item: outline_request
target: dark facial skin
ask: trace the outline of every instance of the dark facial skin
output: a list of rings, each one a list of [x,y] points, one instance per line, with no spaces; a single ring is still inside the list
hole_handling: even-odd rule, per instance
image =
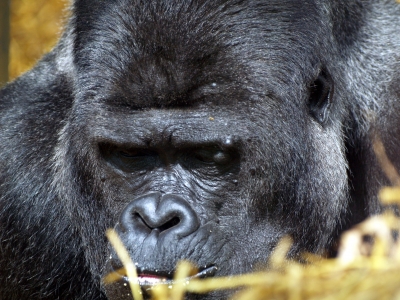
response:
[[[152,283],[171,279],[179,260],[188,260],[198,267],[197,277],[229,276],[265,268],[272,251],[282,236],[291,235],[294,242],[289,255],[292,259],[304,251],[334,255],[336,240],[341,232],[381,209],[376,196],[381,186],[389,183],[382,172],[371,147],[371,131],[378,132],[394,165],[399,168],[398,115],[398,35],[400,6],[388,1],[271,0],[117,1],[76,0],[73,4],[73,14],[58,45],[30,71],[0,90],[0,299],[131,299],[125,278],[107,286],[101,278],[123,266],[104,235],[108,228],[114,228],[137,266],[143,291]],[[232,290],[187,296],[189,300],[227,299]]]
[[[152,109],[127,116],[118,118],[119,130],[113,130],[114,119],[107,119],[95,130],[102,133],[95,137],[99,149],[102,190],[113,190],[106,204],[108,210],[114,212],[115,228],[123,240],[137,267],[143,286],[151,280],[171,279],[178,261],[184,259],[194,262],[199,268],[199,272],[205,272],[207,276],[226,275],[246,272],[252,265],[266,260],[256,256],[233,264],[235,248],[244,247],[244,243],[253,244],[258,242],[265,247],[272,247],[275,241],[276,229],[257,216],[267,214],[262,208],[253,215],[244,208],[250,204],[243,194],[243,179],[252,174],[242,174],[245,167],[243,148],[246,142],[242,137],[257,139],[246,126],[246,122],[228,108],[211,110],[205,104],[189,111],[177,108],[169,109]],[[104,286],[110,299],[119,299],[130,292],[117,282],[118,290],[113,286]],[[271,227],[270,231],[263,234],[265,239],[261,239],[250,232],[249,221],[265,228]],[[122,267],[113,251],[103,274]],[[213,297],[223,297],[219,292]]]
[[[151,126],[154,130],[143,130],[151,133],[143,143],[142,127],[136,140],[121,146],[111,140],[100,148],[111,175],[107,181],[112,186],[120,187],[119,197],[111,200],[110,206],[115,209],[115,200],[124,207],[115,229],[125,242],[132,257],[137,263],[142,285],[151,279],[172,278],[173,271],[179,259],[195,260],[201,271],[210,269],[209,275],[214,275],[218,269],[217,265],[224,265],[216,259],[222,251],[232,252],[231,246],[225,238],[216,239],[213,235],[223,237],[224,228],[240,222],[231,218],[231,211],[240,211],[244,202],[225,203],[220,200],[229,196],[239,198],[238,175],[240,168],[240,154],[232,139],[223,132],[216,134],[215,138],[204,140],[204,135],[192,133],[188,139],[180,133],[181,126],[162,126],[163,130],[156,130],[163,118],[155,116],[145,117],[146,124],[151,124],[154,119],[156,126]],[[184,119],[199,129],[211,121],[206,116]],[[124,294],[129,294],[122,288],[107,293],[107,297],[118,299]],[[113,255],[108,264],[107,272],[119,269],[118,259]],[[170,116],[167,121],[177,125],[182,122]],[[107,292],[114,286],[105,286]],[[121,184],[121,176],[125,182]],[[137,194],[143,195],[135,198]]]

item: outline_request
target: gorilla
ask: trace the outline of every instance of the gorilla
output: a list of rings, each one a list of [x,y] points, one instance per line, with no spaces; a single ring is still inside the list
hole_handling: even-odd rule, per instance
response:
[[[305,251],[335,254],[335,241],[342,231],[382,209],[376,196],[381,186],[390,184],[373,152],[373,135],[379,135],[394,166],[399,167],[400,131],[398,112],[400,108],[400,5],[391,0],[76,0],[71,5],[72,15],[57,46],[31,70],[0,90],[0,299],[125,299],[124,275],[118,284],[104,285],[101,278],[122,266],[105,237],[106,228],[115,228],[138,268],[140,284],[145,287],[151,283],[171,279],[177,262],[185,258],[199,267],[197,276],[210,277],[246,273],[263,267],[280,238],[289,234],[294,240],[290,258]],[[187,299],[226,299],[230,292],[213,292],[205,295],[187,295]]]

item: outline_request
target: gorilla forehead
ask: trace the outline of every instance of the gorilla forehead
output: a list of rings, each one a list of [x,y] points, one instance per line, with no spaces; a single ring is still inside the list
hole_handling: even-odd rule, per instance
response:
[[[253,86],[269,84],[271,89],[283,87],[288,81],[292,81],[296,70],[313,70],[303,66],[312,62],[317,54],[314,49],[318,39],[324,39],[322,23],[317,21],[321,13],[312,1],[151,1],[124,1],[120,1],[98,1],[95,7],[100,12],[88,14],[89,5],[84,1],[76,1],[75,61],[81,70],[78,82],[88,91],[101,89],[107,94],[114,94],[114,98],[124,103],[142,108],[148,106],[186,105],[204,93],[224,92],[228,98],[237,93],[241,86],[251,89],[249,81]],[[256,78],[269,78],[268,82],[259,83]]]

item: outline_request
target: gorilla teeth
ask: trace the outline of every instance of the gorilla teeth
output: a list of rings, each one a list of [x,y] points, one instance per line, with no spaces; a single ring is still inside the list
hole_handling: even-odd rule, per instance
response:
[[[156,276],[155,275],[141,274],[140,276],[139,274],[138,281],[140,286],[149,286],[162,283],[166,283],[172,281],[167,279],[168,278]]]
[[[195,275],[189,278],[203,278],[210,277],[214,276],[216,272],[218,269],[219,268],[214,265],[210,266],[200,270],[200,272]]]
[[[176,283],[178,283],[168,276],[163,276],[160,274],[156,274],[155,276],[154,272],[140,272],[138,278],[139,285],[144,287],[148,286],[152,286],[156,284],[163,284],[170,285]],[[185,279],[182,280],[186,281],[191,280],[197,278],[203,278],[210,277],[214,276],[216,272],[218,269],[216,266],[212,265],[213,266],[206,267],[202,269],[196,274]]]

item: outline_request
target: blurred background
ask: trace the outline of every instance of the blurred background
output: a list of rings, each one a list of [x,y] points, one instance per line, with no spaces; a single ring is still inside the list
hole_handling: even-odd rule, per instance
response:
[[[7,81],[13,79],[31,68],[41,56],[52,49],[56,43],[68,16],[68,0],[0,0],[0,85]]]

